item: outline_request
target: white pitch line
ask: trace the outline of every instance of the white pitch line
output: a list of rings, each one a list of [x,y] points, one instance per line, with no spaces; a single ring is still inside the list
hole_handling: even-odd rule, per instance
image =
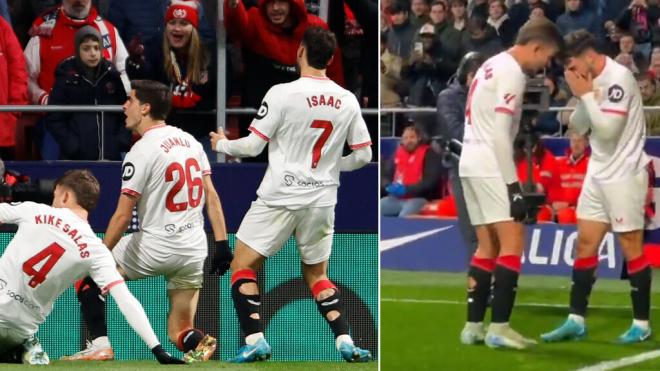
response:
[[[633,356],[621,358],[620,359],[602,362],[594,365],[578,369],[577,371],[605,371],[612,370],[623,367],[639,363],[660,357],[660,350],[654,350]]]
[[[465,301],[446,300],[438,299],[418,299],[404,298],[400,299],[396,298],[381,298],[381,302],[395,302],[410,303],[433,304],[466,305]],[[556,304],[540,303],[530,302],[528,303],[516,303],[515,306],[528,307],[560,308],[568,308],[568,304]],[[602,309],[629,310],[632,308],[628,306],[598,305],[589,305],[589,308],[598,309]],[[651,307],[651,309],[658,309],[655,307]]]

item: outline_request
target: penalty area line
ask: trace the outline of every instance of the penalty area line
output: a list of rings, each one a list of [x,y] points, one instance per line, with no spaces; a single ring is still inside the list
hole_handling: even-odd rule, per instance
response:
[[[434,299],[423,299],[401,298],[381,298],[381,302],[394,302],[407,303],[430,304],[464,305],[467,303],[465,301]],[[568,308],[568,304],[556,304],[532,302],[523,302],[521,303],[517,302],[514,306],[525,307],[556,308]],[[600,305],[589,305],[589,308],[598,309],[630,310],[632,309],[628,306]],[[657,309],[655,306],[650,309]]]
[[[643,362],[654,359],[660,357],[660,350],[655,350],[642,353],[636,355],[608,361],[601,362],[597,364],[581,368],[576,371],[605,371],[612,370],[623,367]]]

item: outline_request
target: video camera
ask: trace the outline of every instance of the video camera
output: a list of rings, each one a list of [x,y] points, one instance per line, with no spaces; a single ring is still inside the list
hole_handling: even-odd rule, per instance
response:
[[[0,202],[18,202],[31,201],[39,203],[44,203],[50,205],[52,202],[55,179],[32,179],[28,176],[20,174],[14,171],[5,169],[4,162],[0,159]]]
[[[524,139],[523,145],[527,163],[527,181],[522,185],[525,201],[529,208],[527,219],[523,222],[526,224],[534,224],[537,222],[536,217],[539,207],[546,203],[546,194],[536,192],[536,185],[533,181],[533,148],[534,146],[533,121],[541,111],[548,111],[550,104],[550,89],[545,85],[543,76],[539,77],[538,76],[527,80],[526,88],[523,99],[522,114],[519,133]]]

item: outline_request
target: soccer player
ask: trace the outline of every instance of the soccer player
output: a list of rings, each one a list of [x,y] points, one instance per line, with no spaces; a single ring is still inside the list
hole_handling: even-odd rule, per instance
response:
[[[21,362],[28,364],[49,364],[49,358],[34,335],[51,311],[54,302],[72,282],[88,275],[102,288],[101,294],[111,294],[130,325],[150,348],[160,363],[184,363],[163,350],[141,305],[128,289],[116,267],[113,257],[92,230],[87,221],[89,212],[96,206],[100,188],[97,179],[87,170],[69,170],[56,181],[52,206],[29,202],[14,204],[0,203],[0,223],[18,224],[18,230],[0,259],[0,361]]]
[[[460,337],[462,343],[469,344],[484,342],[490,347],[504,347],[522,349],[534,344],[534,340],[526,339],[508,325],[515,299],[524,241],[524,228],[521,222],[526,218],[527,209],[517,175],[513,157],[513,142],[518,130],[526,81],[526,73],[534,73],[545,67],[561,48],[563,41],[555,25],[546,19],[529,20],[520,30],[514,46],[490,58],[480,67],[470,86],[466,105],[463,147],[459,163],[459,172],[469,217],[476,230],[478,247],[472,259],[468,272],[467,321]],[[491,293],[491,279],[493,282],[492,318],[486,334],[483,323],[488,300]]]
[[[212,148],[232,156],[257,156],[269,144],[269,164],[263,180],[257,192],[258,198],[252,205],[239,227],[234,259],[231,264],[232,274],[232,296],[242,332],[246,335],[245,344],[231,362],[249,362],[268,359],[272,351],[264,337],[259,311],[261,301],[257,284],[257,272],[267,258],[275,255],[294,232],[301,258],[303,276],[315,299],[319,311],[329,324],[336,339],[335,345],[345,360],[351,362],[371,360],[371,352],[355,347],[343,311],[340,292],[328,278],[327,271],[334,230],[334,207],[336,203],[340,171],[351,171],[362,167],[371,160],[370,138],[356,97],[327,78],[326,71],[336,47],[336,38],[331,32],[318,27],[310,27],[305,33],[296,54],[302,77],[292,82],[273,86],[267,93],[257,114],[250,127],[251,135],[229,142],[221,129],[217,133],[210,133]],[[342,157],[343,146],[346,141],[353,151],[348,156]]]
[[[167,125],[164,121],[171,107],[171,93],[166,85],[150,80],[134,80],[127,100],[123,107],[126,118],[126,127],[141,136],[125,157],[122,170],[122,187],[116,210],[109,223],[103,242],[111,250],[123,276],[131,280],[162,275],[166,278],[169,298],[168,338],[182,351],[186,362],[208,360],[216,348],[216,339],[194,328],[194,319],[203,279],[203,266],[207,253],[207,241],[202,210],[205,203],[215,238],[216,252],[210,269],[224,275],[233,257],[229,249],[221,204],[210,177],[211,169],[202,145],[189,134],[175,127]],[[65,359],[72,360],[112,359],[112,350],[107,337],[107,327],[104,316],[104,304],[98,297],[99,288],[87,279],[79,295],[85,320],[94,340],[88,348]],[[132,219],[132,211],[136,204],[141,231],[122,237]]]
[[[544,341],[556,341],[578,339],[586,335],[585,317],[590,293],[595,280],[598,261],[598,249],[603,238],[610,229],[617,234],[627,265],[629,275],[633,313],[632,326],[618,338],[618,342],[626,344],[640,342],[649,338],[651,331],[649,324],[651,270],[643,251],[644,209],[648,183],[648,174],[646,168],[651,159],[644,153],[645,131],[645,119],[641,95],[634,76],[628,69],[597,51],[595,37],[587,31],[579,30],[566,35],[566,57],[565,78],[572,92],[579,100],[569,122],[572,129],[581,134],[590,133],[591,156],[576,211],[577,217],[578,241],[572,276],[569,316],[562,326],[551,332],[541,335]]]

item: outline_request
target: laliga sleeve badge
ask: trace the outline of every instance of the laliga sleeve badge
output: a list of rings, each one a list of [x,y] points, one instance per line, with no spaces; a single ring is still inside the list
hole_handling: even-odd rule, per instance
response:
[[[123,165],[122,170],[122,181],[126,181],[130,180],[133,176],[135,172],[135,169],[133,164],[129,162],[128,162]]]
[[[621,86],[615,84],[611,86],[608,90],[608,98],[610,102],[616,103],[620,102],[623,98],[624,96],[624,92]]]
[[[263,101],[257,113],[256,118],[257,119],[263,119],[268,113],[268,106],[267,102]]]

